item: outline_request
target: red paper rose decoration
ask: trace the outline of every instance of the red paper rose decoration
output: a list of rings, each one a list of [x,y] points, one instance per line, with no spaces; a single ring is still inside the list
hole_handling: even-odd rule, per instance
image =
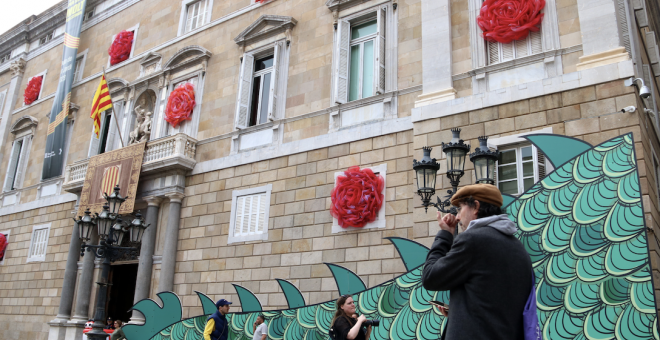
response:
[[[176,127],[185,120],[189,120],[195,103],[195,97],[193,85],[190,83],[184,83],[173,90],[169,97],[166,109],[165,120],[170,123],[174,127]]]
[[[382,177],[373,173],[371,169],[360,169],[359,166],[354,166],[345,171],[343,176],[337,177],[337,184],[331,194],[332,205],[331,209],[331,213],[333,217],[337,218],[339,225],[344,228],[351,227],[363,227],[368,223],[375,221],[382,206],[383,200],[383,195],[384,181]]]
[[[121,31],[115,38],[112,44],[108,50],[108,54],[111,56],[110,63],[112,65],[114,65],[128,59],[129,58],[132,46],[134,34],[132,31]]]
[[[477,18],[477,22],[483,33],[484,39],[492,42],[509,43],[515,40],[520,40],[526,38],[530,31],[540,31],[539,27],[544,15],[541,11],[545,6],[545,0],[485,0],[480,11],[480,15]]]
[[[5,251],[8,243],[7,240],[6,236],[4,234],[0,233],[0,262],[4,257]]]
[[[30,79],[24,92],[24,104],[29,105],[38,99],[42,84],[43,76],[38,76]]]

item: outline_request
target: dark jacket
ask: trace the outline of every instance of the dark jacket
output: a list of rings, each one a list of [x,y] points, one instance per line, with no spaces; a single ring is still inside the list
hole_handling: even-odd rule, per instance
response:
[[[347,339],[348,334],[353,326],[356,324],[357,320],[352,318],[342,317],[338,317],[335,321],[333,327],[337,335],[336,340],[343,340]],[[364,327],[361,327],[356,338],[353,340],[366,340],[366,335]]]
[[[227,340],[229,331],[228,327],[228,323],[225,315],[217,311],[211,315],[208,319],[213,319],[215,323],[215,330],[211,334],[211,338],[214,340]]]
[[[423,285],[426,289],[434,291],[450,290],[449,319],[443,339],[450,340],[464,339],[515,340],[523,340],[523,310],[531,289],[531,281],[532,269],[530,257],[520,241],[513,234],[516,229],[514,222],[503,220],[500,214],[499,221],[478,225],[479,220],[473,221],[467,231],[454,238],[450,232],[442,230],[437,234],[431,249],[427,256],[422,279]],[[499,223],[507,228],[496,228],[491,225]],[[490,221],[498,219],[491,215]]]

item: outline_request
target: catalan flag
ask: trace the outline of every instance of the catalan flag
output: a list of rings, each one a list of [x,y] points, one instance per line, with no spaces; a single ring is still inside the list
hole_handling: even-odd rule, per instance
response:
[[[94,96],[92,110],[90,117],[94,120],[94,132],[98,138],[99,136],[101,120],[101,113],[112,108],[112,103],[107,84],[105,77],[105,75],[103,75]]]

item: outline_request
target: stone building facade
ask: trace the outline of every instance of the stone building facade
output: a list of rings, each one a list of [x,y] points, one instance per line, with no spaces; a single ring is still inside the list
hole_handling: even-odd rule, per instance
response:
[[[263,3],[252,0],[215,1],[211,0],[88,0],[72,94],[64,175],[43,181],[41,174],[50,108],[59,77],[66,5],[65,1],[0,35],[0,175],[4,185],[0,198],[0,231],[8,236],[9,244],[0,271],[0,339],[80,339],[83,324],[93,315],[99,271],[92,255],[79,256],[80,243],[73,220],[90,156],[125,146],[135,126],[135,109],[143,99],[154,120],[146,148],[136,205],[151,225],[142,243],[140,259],[114,263],[110,305],[123,306],[170,289],[181,297],[184,317],[203,314],[195,291],[235,301],[234,309],[241,309],[232,282],[250,289],[267,309],[282,308],[287,304],[275,278],[287,279],[299,288],[308,304],[337,298],[336,284],[324,261],[339,264],[357,273],[370,288],[406,271],[393,246],[385,237],[405,237],[429,246],[438,229],[434,211],[425,212],[415,191],[412,159],[421,157],[421,147],[434,146],[433,157],[444,160],[439,145],[450,140],[450,128],[462,128],[462,137],[476,147],[478,136],[489,135],[489,145],[514,156],[514,173],[497,185],[514,195],[552,169],[521,136],[539,132],[569,135],[595,144],[631,131],[636,143],[649,239],[655,240],[659,227],[660,138],[657,106],[660,59],[657,34],[658,3],[642,0],[547,0],[541,30],[519,44],[485,43],[475,22],[482,0],[271,0]],[[384,214],[363,230],[341,230],[328,212],[336,174],[354,165],[372,168],[386,178]],[[173,129],[163,119],[168,95],[182,82],[193,83],[197,102],[190,120]],[[115,109],[104,114],[101,138],[92,137],[91,104],[104,67]],[[133,31],[135,36],[129,60],[110,66],[107,49],[121,30]],[[30,78],[44,76],[40,97],[26,106],[21,96]],[[249,199],[258,202],[250,213],[265,218],[243,231],[240,208]],[[632,76],[643,79],[653,95],[641,100],[637,89],[624,83]],[[658,242],[649,241],[655,278],[660,278]],[[449,188],[444,161],[438,176],[437,190]],[[461,185],[474,182],[473,165],[468,161]],[[522,155],[531,152],[533,174],[525,173]],[[141,323],[141,316],[113,310],[117,317]],[[634,112],[620,111],[634,105]]]

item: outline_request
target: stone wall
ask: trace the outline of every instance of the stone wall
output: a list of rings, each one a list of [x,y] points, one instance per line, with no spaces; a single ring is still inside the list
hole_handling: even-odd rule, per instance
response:
[[[65,267],[73,225],[72,216],[73,202],[7,215],[0,217],[0,232],[10,231],[9,243],[5,255],[4,263],[0,265],[0,330],[0,340],[12,340],[25,339],[46,340],[48,333],[48,321],[52,320],[57,313],[61,293]],[[27,263],[27,259],[33,226],[47,223],[51,224],[45,261]]]
[[[232,282],[245,286],[257,295],[266,309],[286,307],[286,300],[274,278],[287,278],[300,289],[308,305],[336,298],[337,293],[334,279],[323,262],[337,263],[354,271],[371,287],[406,271],[392,244],[382,238],[390,236],[414,238],[412,231],[412,197],[413,193],[412,150],[412,130],[258,162],[187,177],[186,194],[182,207],[174,291],[181,296],[184,307],[184,317],[202,314],[202,310],[194,291],[206,292],[212,299],[227,298],[239,304]],[[355,231],[331,234],[332,218],[329,212],[331,191],[334,186],[334,173],[355,165],[370,166],[387,164],[385,202],[383,206],[386,212],[386,228]],[[272,183],[268,241],[227,244],[233,190],[262,186]],[[429,246],[430,238],[415,239]]]

